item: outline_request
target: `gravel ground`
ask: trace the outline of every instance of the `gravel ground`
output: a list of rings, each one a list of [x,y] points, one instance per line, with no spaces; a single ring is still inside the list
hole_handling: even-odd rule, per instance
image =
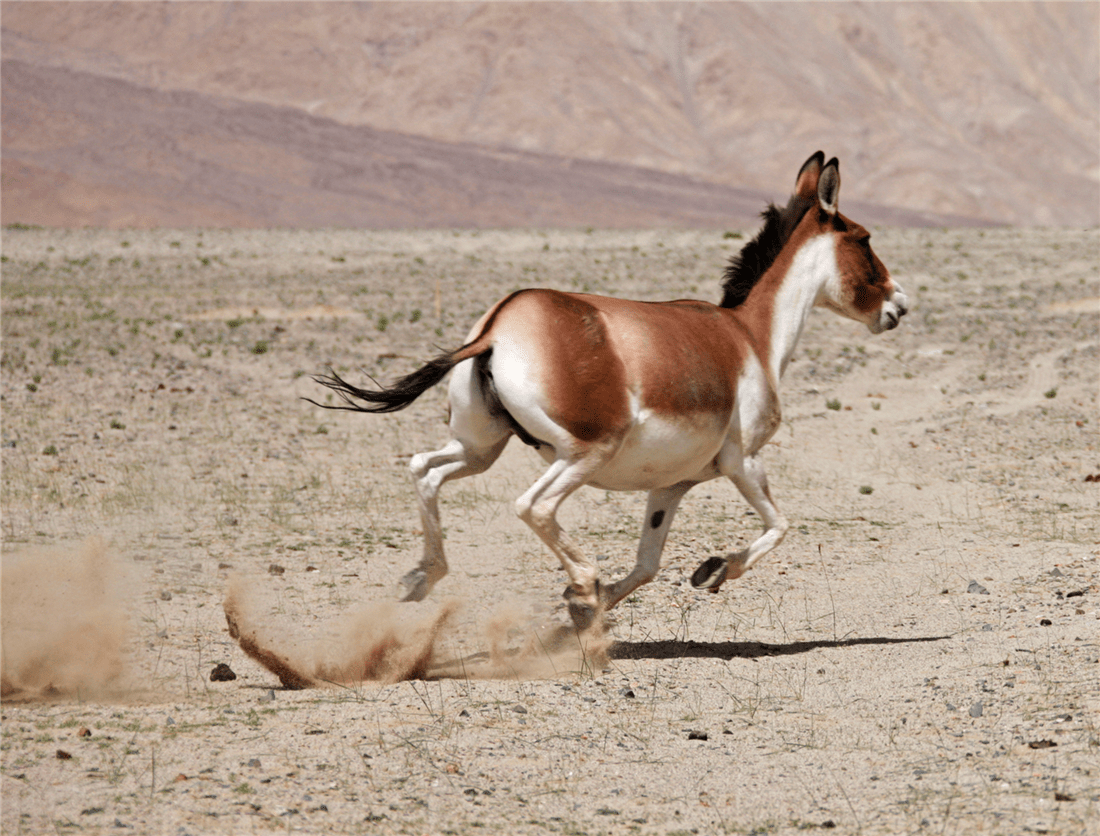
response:
[[[388,380],[461,340],[473,320],[500,295],[533,284],[648,299],[717,298],[722,266],[744,240],[722,232],[500,232],[58,231],[5,228],[3,237],[3,587],[2,828],[4,833],[795,833],[1100,833],[1100,451],[1097,444],[1100,313],[1097,230],[876,230],[875,249],[915,301],[900,329],[878,337],[822,311],[815,312],[784,382],[784,423],[765,453],[773,495],[793,524],[785,544],[715,596],[693,590],[687,579],[703,557],[744,546],[760,525],[730,485],[708,482],[687,496],[672,529],[661,575],[617,608],[604,640],[552,649],[540,642],[560,619],[564,574],[512,511],[512,502],[540,472],[541,459],[515,442],[488,474],[447,486],[442,505],[452,572],[427,603],[397,609],[386,602],[421,547],[407,459],[445,440],[445,386],[395,416],[322,412],[299,398],[325,396],[308,375],[325,369]],[[222,605],[230,588],[278,652],[318,662],[338,660],[373,640],[431,649],[431,677],[290,690],[243,653],[228,633]],[[610,577],[632,566],[645,497],[584,489],[567,502],[560,518]],[[215,665],[228,665],[236,679],[210,681]]]

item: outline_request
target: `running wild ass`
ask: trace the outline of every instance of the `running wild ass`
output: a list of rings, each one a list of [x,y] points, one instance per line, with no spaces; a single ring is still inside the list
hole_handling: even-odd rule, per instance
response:
[[[870,247],[870,232],[838,211],[839,163],[818,151],[803,164],[787,207],[768,206],[763,228],[728,265],[721,305],[692,300],[651,303],[537,288],[518,290],[497,303],[475,323],[464,346],[442,355],[388,387],[363,390],[332,373],[314,378],[340,396],[343,405],[325,407],[375,413],[402,410],[453,370],[449,386],[451,440],[440,449],[411,458],[424,536],[422,561],[401,579],[401,600],[421,601],[447,573],[437,496],[443,483],[487,471],[513,435],[534,448],[550,466],[516,502],[516,511],[560,560],[571,582],[565,593],[573,623],[581,629],[656,575],[665,541],[679,502],[693,486],[723,476],[729,478],[762,519],[766,530],[745,550],[706,560],[692,575],[692,585],[716,592],[724,581],[739,577],[783,540],[789,524],[773,502],[758,453],[780,425],[779,383],[812,308],[818,305],[864,324],[875,334],[895,328],[907,311],[907,298]],[[608,584],[555,520],[560,503],[584,484],[615,491],[648,491],[648,500],[635,567],[626,577]]]

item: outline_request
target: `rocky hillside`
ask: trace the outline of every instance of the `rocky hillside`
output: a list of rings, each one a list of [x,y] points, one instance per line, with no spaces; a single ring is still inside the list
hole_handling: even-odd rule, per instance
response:
[[[846,198],[893,209],[895,222],[1096,225],[1100,208],[1100,65],[1096,3],[846,3],[840,4],[420,3],[12,3],[3,6],[3,221],[156,225],[200,222],[252,225],[630,225],[634,224],[719,225],[754,215],[764,196],[782,197],[799,163],[817,147],[841,157]]]

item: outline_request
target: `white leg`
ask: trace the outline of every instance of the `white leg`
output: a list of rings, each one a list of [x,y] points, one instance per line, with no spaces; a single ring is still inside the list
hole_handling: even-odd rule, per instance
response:
[[[452,440],[442,449],[434,452],[418,454],[411,459],[410,468],[414,477],[418,498],[424,542],[423,556],[418,566],[405,575],[400,582],[399,596],[401,601],[419,601],[426,597],[434,585],[446,575],[448,570],[443,548],[443,538],[438,506],[438,492],[445,482],[484,472],[493,464],[505,447],[509,437],[508,433],[488,447],[478,448],[457,439]]]
[[[682,498],[696,482],[683,482],[666,488],[649,491],[645,517],[635,565],[631,572],[621,580],[601,588],[600,592],[605,608],[610,609],[641,586],[653,580],[660,567],[660,560],[674,515]]]
[[[753,567],[759,559],[779,545],[785,537],[789,524],[771,498],[763,465],[756,457],[720,456],[719,465],[722,472],[731,479],[745,498],[761,517],[765,527],[764,533],[745,550],[722,557],[712,557],[701,565],[693,575],[691,581],[694,586],[716,591],[725,580],[737,578]]]
[[[590,476],[607,459],[606,455],[591,454],[585,458],[573,460],[557,459],[548,469],[516,502],[516,510],[519,517],[528,524],[559,559],[570,580],[570,586],[566,591],[571,617],[581,630],[589,625],[598,611],[598,571],[580,552],[556,521],[556,512],[562,501],[578,488],[585,484]]]

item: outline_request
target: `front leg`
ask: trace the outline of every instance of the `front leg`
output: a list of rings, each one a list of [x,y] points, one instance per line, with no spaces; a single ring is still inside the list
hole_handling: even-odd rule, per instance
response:
[[[771,497],[763,465],[757,457],[741,457],[739,452],[719,456],[719,467],[723,474],[730,478],[745,498],[761,517],[765,527],[764,533],[745,550],[722,557],[712,557],[703,563],[692,575],[691,582],[693,586],[716,592],[724,581],[737,578],[753,567],[758,560],[781,543],[789,527],[789,523],[778,509]]]
[[[651,581],[656,575],[660,567],[660,560],[673,517],[682,498],[697,482],[680,482],[670,487],[650,491],[635,566],[625,578],[601,588],[601,598],[605,609],[610,609],[642,585]]]

